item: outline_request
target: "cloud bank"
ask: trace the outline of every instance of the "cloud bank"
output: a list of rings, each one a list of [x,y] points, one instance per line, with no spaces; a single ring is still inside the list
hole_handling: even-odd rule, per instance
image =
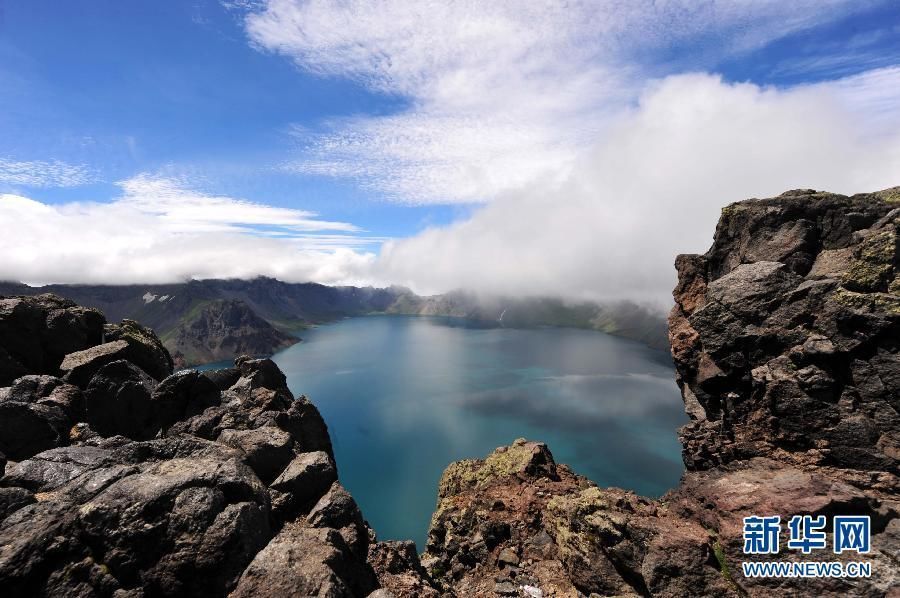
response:
[[[788,189],[809,187],[847,193],[876,190],[898,184],[900,149],[897,120],[872,111],[872,103],[884,100],[886,82],[900,90],[900,68],[865,76],[879,83],[878,92],[860,94],[864,81],[847,81],[783,91],[746,84],[725,84],[716,76],[704,74],[675,75],[649,86],[635,109],[625,111],[602,139],[578,161],[565,181],[506,192],[463,222],[426,231],[412,238],[387,242],[374,266],[378,276],[425,291],[462,287],[492,292],[525,294],[560,293],[591,299],[628,298],[664,302],[675,283],[673,261],[677,253],[703,252],[708,248],[721,207],[735,200],[776,195]],[[871,123],[891,121],[893,128],[875,131]],[[900,93],[894,91],[894,102],[884,104],[897,107]]]
[[[350,223],[322,221],[312,212],[274,207],[234,198],[208,195],[185,187],[181,181],[144,175],[121,182],[122,196],[111,203],[78,202],[50,205],[17,195],[0,194],[0,222],[9,223],[0,239],[0,253],[5,257],[1,274],[4,279],[33,283],[159,283],[198,278],[247,278],[265,274],[289,281],[315,280],[332,284],[358,281],[353,274],[368,269],[375,256],[364,248],[383,239],[366,237]]]
[[[768,196],[801,186],[851,193],[897,185],[900,69],[887,68],[840,80],[786,89],[726,83],[713,73],[678,73],[686,67],[703,69],[706,62],[751,51],[788,34],[867,8],[871,3],[821,2],[432,2],[343,2],[270,0],[246,18],[247,35],[259,48],[285,55],[306,71],[355,79],[375,90],[408,98],[410,106],[394,115],[339,120],[328,134],[312,137],[305,153],[284,167],[298,172],[350,177],[394,200],[417,203],[487,202],[465,221],[385,243],[369,274],[375,282],[403,284],[429,294],[461,287],[495,293],[558,294],[591,299],[631,298],[665,303],[674,282],[673,260],[677,253],[706,251],[721,207],[742,198]],[[690,60],[674,59],[688,48]]]

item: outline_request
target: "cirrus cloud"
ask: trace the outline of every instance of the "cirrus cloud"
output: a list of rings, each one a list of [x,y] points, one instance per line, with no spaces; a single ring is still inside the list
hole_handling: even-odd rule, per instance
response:
[[[86,166],[69,164],[58,160],[48,161],[41,160],[21,161],[6,157],[0,157],[0,185],[38,187],[44,188],[51,187],[74,187],[94,182],[96,175]]]
[[[351,178],[388,199],[409,203],[486,202],[506,191],[548,181],[564,181],[581,154],[590,148],[642,91],[646,80],[678,67],[668,55],[689,45],[693,70],[721,57],[749,51],[788,34],[864,9],[872,3],[837,0],[752,0],[641,2],[626,0],[543,2],[517,0],[444,2],[291,0],[270,0],[254,5],[245,20],[248,37],[259,48],[287,56],[302,69],[325,76],[351,78],[376,91],[405,98],[408,107],[388,116],[338,118],[326,134],[301,137],[305,145],[302,155],[283,164],[285,171]]]

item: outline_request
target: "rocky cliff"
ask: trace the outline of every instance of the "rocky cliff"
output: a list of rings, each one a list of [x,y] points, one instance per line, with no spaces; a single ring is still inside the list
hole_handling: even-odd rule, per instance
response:
[[[882,192],[849,197],[806,190],[788,192],[777,198],[739,202],[723,209],[712,247],[705,255],[680,255],[675,263],[680,275],[668,329],[689,422],[680,432],[686,471],[679,486],[657,501],[616,489],[602,489],[555,462],[546,446],[522,440],[481,460],[455,463],[444,473],[423,561],[441,587],[458,595],[560,596],[613,595],[690,596],[900,596],[900,354],[900,202],[900,187]],[[823,515],[830,525],[834,515],[867,515],[871,518],[872,552],[811,555],[783,548],[779,555],[743,555],[743,516],[779,514],[785,523],[794,515]],[[774,560],[864,560],[872,565],[872,577],[861,579],[744,578],[741,561]]]

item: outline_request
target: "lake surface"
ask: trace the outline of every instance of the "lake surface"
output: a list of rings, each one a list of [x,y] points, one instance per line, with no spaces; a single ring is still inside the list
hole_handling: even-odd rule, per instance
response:
[[[683,469],[675,430],[686,421],[669,354],[598,332],[568,329],[513,330],[477,328],[455,319],[393,316],[374,316],[349,319],[302,332],[304,341],[272,357],[286,375],[292,392],[307,395],[318,407],[329,427],[342,483],[349,489],[381,539],[414,539],[422,551],[442,471],[451,461],[483,456],[519,437],[546,442],[556,459],[603,486],[618,486],[656,497],[676,484]]]

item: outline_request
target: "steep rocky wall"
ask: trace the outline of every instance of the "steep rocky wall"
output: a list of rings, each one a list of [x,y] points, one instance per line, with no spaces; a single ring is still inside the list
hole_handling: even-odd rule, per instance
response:
[[[670,337],[679,378],[691,422],[681,433],[687,467],[701,470],[738,459],[769,455],[791,462],[887,472],[893,477],[882,481],[897,491],[897,457],[900,452],[900,366],[896,357],[900,340],[900,264],[898,256],[898,205],[883,200],[889,193],[846,196],[794,190],[774,199],[741,202],[724,208],[712,248],[705,256],[683,255],[676,262],[680,280],[674,294],[677,303],[670,317]],[[848,474],[865,486],[868,474]]]
[[[171,352],[176,363],[182,367],[200,363],[209,363],[233,359],[237,355],[267,356],[299,342],[299,338],[281,331],[253,312],[247,304],[238,300],[214,300],[204,304],[193,313],[180,321],[176,328],[163,337],[164,343]]]

